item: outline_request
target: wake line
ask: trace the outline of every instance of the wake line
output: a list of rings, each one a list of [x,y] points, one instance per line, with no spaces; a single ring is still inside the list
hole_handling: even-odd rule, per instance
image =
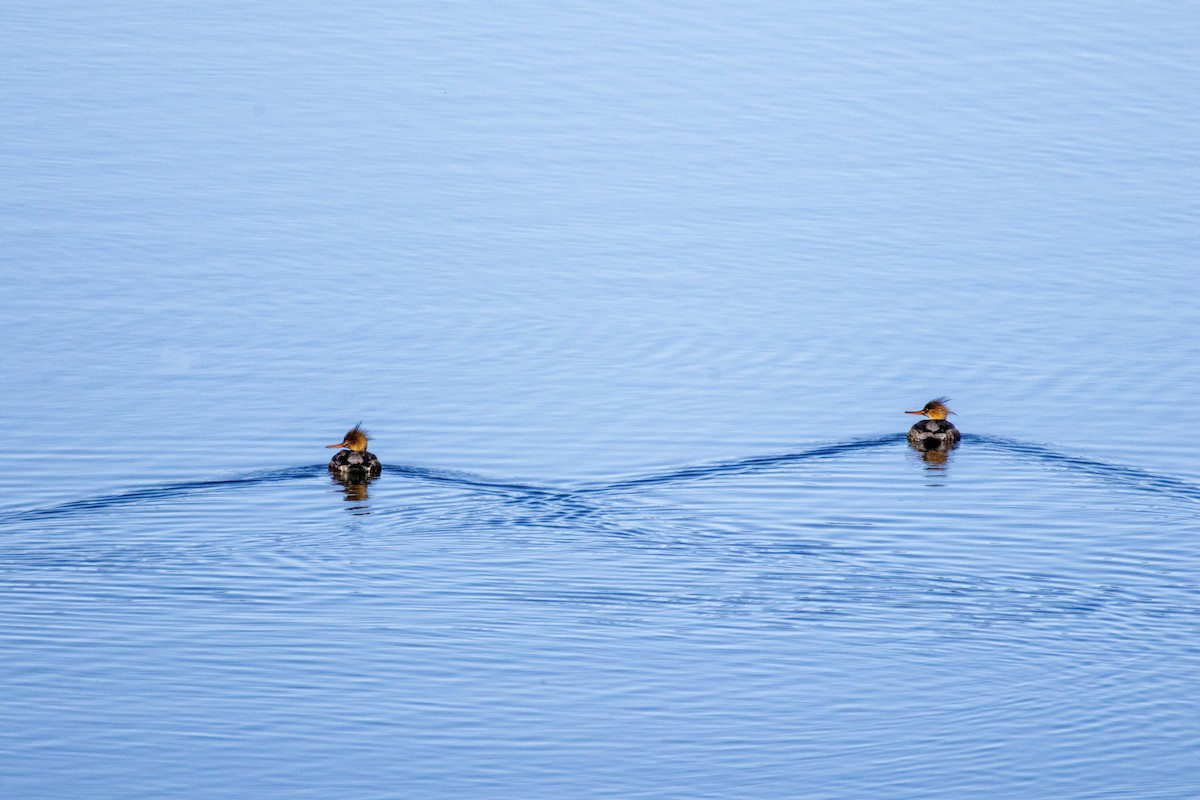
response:
[[[572,494],[570,490],[490,479],[470,473],[457,471],[407,466],[387,466],[387,474],[407,476],[428,482],[465,487],[484,492],[508,496],[516,495],[539,499],[551,499],[564,498]]]
[[[270,471],[228,478],[172,483],[90,498],[86,498],[46,507],[15,511],[0,515],[0,521],[19,521],[32,520],[45,517],[104,509],[117,506],[155,500],[172,498],[207,491],[286,481],[318,475],[325,470],[323,464]]]
[[[121,506],[181,497],[210,491],[313,478],[328,474],[324,463],[262,472],[226,478],[180,482],[147,487],[123,492],[76,500],[45,507],[11,511],[0,515],[0,523],[29,521],[50,517],[95,511]],[[468,473],[408,466],[388,466],[387,474],[405,476],[426,482],[444,484],[526,501],[570,501],[570,491],[510,482],[491,480]]]
[[[819,446],[798,452],[756,456],[740,459],[678,468],[665,472],[618,480],[610,483],[586,485],[576,489],[577,493],[602,494],[658,485],[706,479],[729,475],[764,471],[807,460],[837,457],[859,451],[894,444],[905,440],[905,434],[893,434],[887,436],[852,440],[845,442]]]
[[[1182,479],[1154,473],[1136,468],[1068,454],[1040,444],[978,434],[966,434],[963,442],[977,442],[996,450],[1034,458],[1050,465],[1063,467],[1097,477],[1122,483],[1144,491],[1174,495],[1196,502],[1200,502],[1200,485]]]
[[[644,488],[767,471],[812,460],[837,458],[857,452],[904,443],[905,435],[898,433],[880,437],[864,438],[812,447],[804,450],[673,468],[666,471],[605,482],[558,488],[491,479],[469,473],[401,465],[387,466],[385,474],[500,496],[508,503],[566,507],[574,518],[587,517],[599,511],[587,499]],[[41,507],[0,514],[0,523],[29,521],[67,514],[82,513],[211,491],[318,477],[327,471],[323,463],[220,479],[172,483]],[[964,434],[963,446],[979,445],[995,451],[1004,452],[1133,487],[1143,491],[1169,495],[1200,503],[1200,484],[1127,466],[1067,454],[1040,444],[978,434]]]

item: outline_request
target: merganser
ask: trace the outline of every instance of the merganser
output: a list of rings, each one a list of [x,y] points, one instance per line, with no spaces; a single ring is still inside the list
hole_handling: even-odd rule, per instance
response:
[[[327,448],[343,448],[331,460],[328,467],[330,472],[342,479],[376,478],[381,472],[382,466],[377,457],[366,450],[369,436],[360,428],[361,423],[348,432],[340,443],[327,445]]]
[[[957,428],[947,419],[947,415],[955,413],[946,406],[947,398],[942,397],[930,401],[921,410],[904,412],[908,414],[922,415],[928,418],[913,425],[907,435],[908,442],[916,448],[922,450],[944,450],[956,447],[962,436]]]

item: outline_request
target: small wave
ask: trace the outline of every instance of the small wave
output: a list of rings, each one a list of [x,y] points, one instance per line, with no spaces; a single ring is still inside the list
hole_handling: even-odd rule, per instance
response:
[[[325,464],[312,465],[270,470],[225,478],[169,483],[70,501],[63,503],[31,509],[20,509],[0,514],[0,522],[11,523],[93,512],[123,506],[177,498],[214,491],[313,478],[328,474]],[[428,483],[440,484],[499,496],[516,502],[561,503],[574,505],[570,491],[487,478],[464,472],[401,465],[385,467],[388,475],[405,477]]]
[[[398,475],[428,482],[454,486],[497,495],[544,499],[563,497],[570,494],[569,490],[491,479],[466,472],[410,466],[386,466],[389,475]]]
[[[652,487],[769,471],[812,460],[833,459],[868,450],[900,444],[906,439],[902,433],[878,437],[862,438],[816,446],[799,451],[745,457],[738,459],[678,467],[655,473],[569,487],[542,486],[489,478],[465,472],[400,465],[385,467],[388,475],[494,495],[509,503],[534,506],[562,520],[576,520],[597,514],[594,498],[627,493]],[[96,511],[122,506],[186,496],[192,494],[318,477],[326,472],[325,465],[317,464],[216,479],[163,484],[32,509],[17,510],[0,515],[1,522],[12,523]],[[1200,503],[1200,484],[1136,468],[1068,454],[1042,444],[979,434],[964,434],[963,446],[979,446],[1150,492]]]
[[[322,473],[326,469],[323,464],[274,470],[226,478],[172,483],[131,490],[123,492],[76,500],[50,506],[15,511],[4,514],[0,519],[9,522],[17,522],[101,510],[119,506],[172,498],[227,488],[237,488],[313,477]]]
[[[1140,490],[1200,502],[1200,485],[1179,478],[1163,475],[1132,467],[1064,453],[1042,444],[978,434],[968,434],[963,437],[964,443],[976,443],[997,451],[1004,452],[1039,461],[1045,464],[1109,481],[1113,481]]]
[[[612,493],[659,485],[709,479],[734,474],[762,472],[809,460],[834,458],[860,451],[894,444],[905,441],[905,434],[893,434],[888,436],[850,440],[845,442],[823,445],[796,452],[754,456],[740,459],[676,468],[660,473],[644,475],[601,484],[595,484],[579,487],[576,491],[581,493],[598,494]]]

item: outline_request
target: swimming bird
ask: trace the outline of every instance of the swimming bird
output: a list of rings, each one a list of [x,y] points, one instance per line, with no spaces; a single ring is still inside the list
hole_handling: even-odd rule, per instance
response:
[[[954,413],[946,406],[947,398],[943,397],[929,401],[921,410],[904,412],[908,414],[922,415],[928,418],[913,425],[907,434],[908,442],[919,450],[943,450],[955,447],[961,439],[961,435],[957,428],[947,419],[948,415]]]
[[[382,467],[377,457],[366,450],[368,442],[368,434],[361,429],[361,422],[348,432],[340,443],[328,445],[327,448],[344,448],[334,455],[329,464],[329,471],[340,479],[349,480],[377,477],[381,472]]]

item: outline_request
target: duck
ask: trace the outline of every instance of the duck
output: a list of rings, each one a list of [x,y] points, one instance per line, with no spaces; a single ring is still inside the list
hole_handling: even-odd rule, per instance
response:
[[[961,438],[960,431],[946,418],[953,413],[947,406],[948,398],[942,397],[930,401],[920,410],[904,412],[908,414],[920,415],[928,418],[913,425],[907,435],[908,442],[916,449],[928,451],[950,449],[956,446]]]
[[[382,466],[377,457],[366,450],[369,439],[368,434],[362,430],[361,423],[346,433],[341,442],[327,446],[327,448],[342,448],[332,459],[328,465],[329,471],[339,478],[345,480],[351,479],[374,478],[380,475]]]

